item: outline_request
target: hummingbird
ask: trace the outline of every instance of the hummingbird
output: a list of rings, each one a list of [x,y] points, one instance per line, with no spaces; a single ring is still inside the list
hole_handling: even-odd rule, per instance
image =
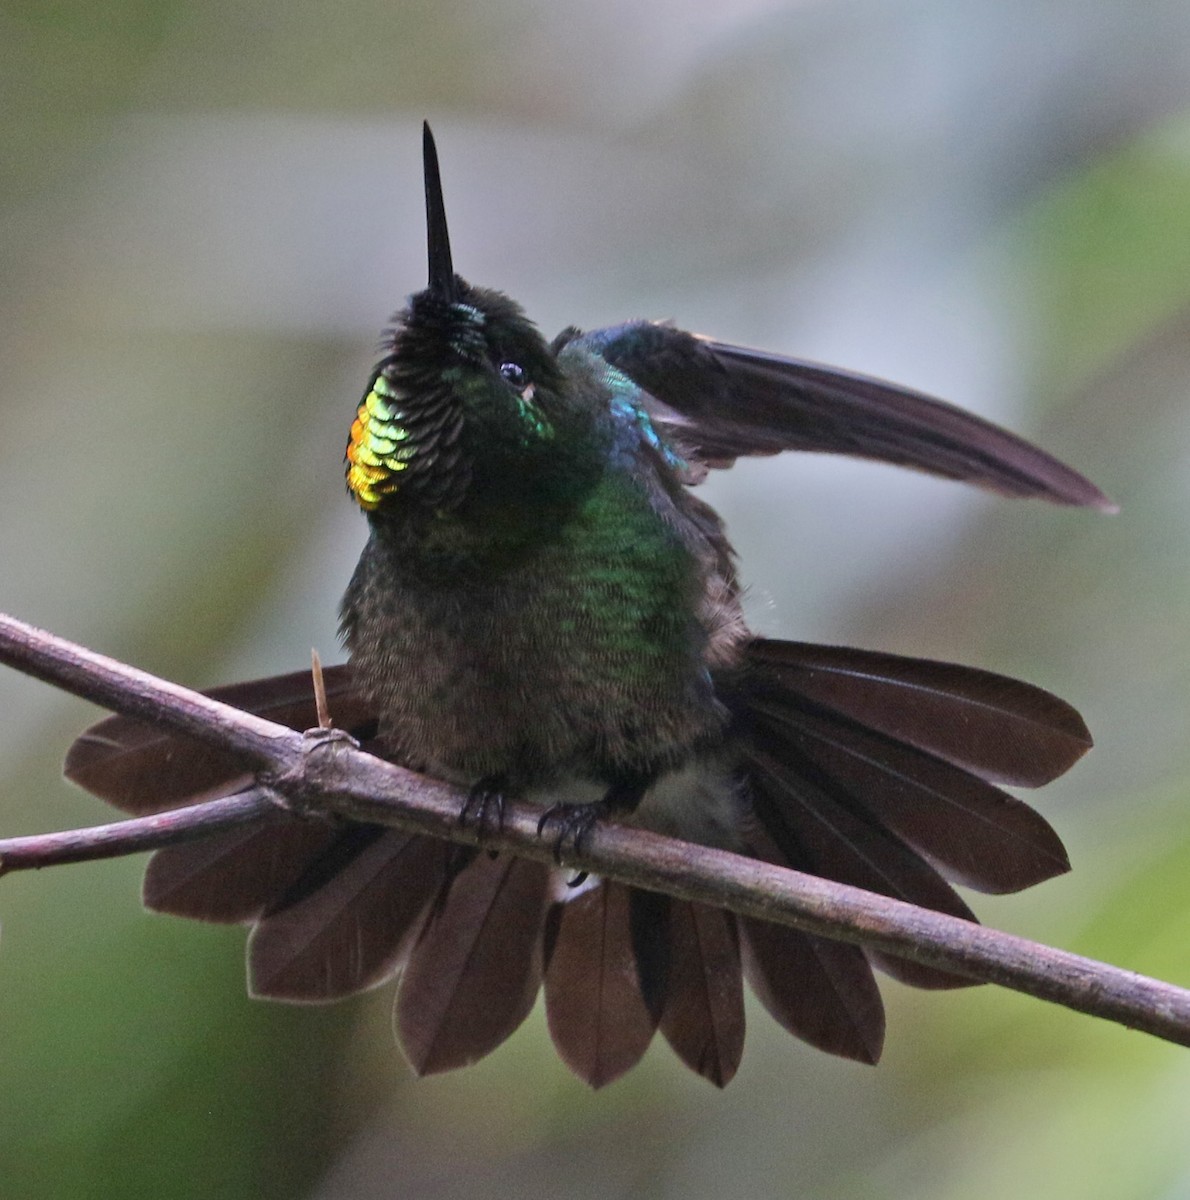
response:
[[[367,520],[369,537],[341,604],[341,630],[349,661],[325,673],[333,718],[373,753],[467,789],[466,817],[498,821],[505,796],[539,803],[549,835],[579,842],[596,821],[617,820],[798,869],[975,921],[955,886],[1010,893],[1069,870],[1067,855],[1051,825],[1004,787],[1039,787],[1065,772],[1092,744],[1073,707],[1038,687],[975,668],[876,652],[760,638],[746,627],[732,548],[720,518],[696,493],[707,473],[748,457],[801,449],[886,461],[1015,496],[1108,510],[1112,502],[1084,477],[1012,433],[919,392],[833,368],[728,344],[645,319],[546,340],[510,297],[469,283],[453,271],[436,148],[428,124],[423,131],[429,281],[395,317],[352,420],[346,452],[346,489]],[[734,1076],[744,1048],[743,982],[794,1036],[831,1053],[874,1064],[884,1041],[884,1013],[873,967],[919,988],[954,988],[972,982],[928,966],[597,878],[575,880],[550,864],[470,851],[384,827],[278,812],[254,825],[155,852],[147,868],[143,899],[153,910],[249,927],[248,972],[252,995],[302,1003],[332,1002],[396,978],[396,1037],[416,1073],[456,1069],[493,1051],[522,1023],[543,989],[548,1029],[564,1062],[592,1087],[607,1084],[635,1065],[658,1031],[687,1066],[720,1087]],[[237,792],[254,783],[245,763],[139,721],[113,716],[82,735],[68,753],[67,776],[121,809],[140,815]],[[299,729],[317,724],[308,672],[215,689],[210,695]]]

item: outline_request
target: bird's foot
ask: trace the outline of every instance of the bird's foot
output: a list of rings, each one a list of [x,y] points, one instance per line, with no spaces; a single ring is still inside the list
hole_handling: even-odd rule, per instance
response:
[[[585,839],[601,818],[611,815],[633,812],[657,777],[654,772],[635,772],[621,777],[611,782],[603,797],[594,803],[579,804],[559,802],[546,809],[539,820],[537,830],[539,837],[543,835],[547,826],[554,823],[559,827],[554,846],[554,858],[560,865],[563,852],[567,849],[574,853],[581,853]],[[586,879],[587,873],[583,872],[570,881],[571,886],[578,886]]]
[[[480,843],[491,834],[501,832],[504,824],[505,808],[505,782],[501,777],[489,776],[481,779],[473,785],[461,810],[457,822],[461,828],[473,823]],[[490,856],[495,857],[496,851],[489,851]]]
[[[611,811],[605,799],[597,802],[584,804],[556,803],[547,808],[538,821],[537,831],[539,837],[543,836],[548,826],[554,825],[558,828],[553,848],[554,859],[560,866],[563,853],[568,849],[574,853],[581,853],[585,839],[598,820]],[[570,881],[571,886],[577,886],[586,879],[587,873],[583,872]]]

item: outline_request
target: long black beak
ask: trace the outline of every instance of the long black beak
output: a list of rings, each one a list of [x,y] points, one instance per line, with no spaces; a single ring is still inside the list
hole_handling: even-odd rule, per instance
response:
[[[454,275],[435,142],[429,126],[427,121],[423,125],[423,150],[427,227],[428,263],[428,286],[430,291],[448,303],[455,303],[458,298]]]

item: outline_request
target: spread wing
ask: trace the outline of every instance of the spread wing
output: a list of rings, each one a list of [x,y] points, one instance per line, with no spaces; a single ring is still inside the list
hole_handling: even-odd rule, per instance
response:
[[[575,340],[615,366],[658,402],[652,415],[659,432],[677,442],[706,467],[729,467],[738,456],[773,455],[786,450],[829,452],[882,461],[968,482],[1009,496],[1038,497],[1055,503],[1115,510],[1115,505],[1091,481],[1024,439],[949,404],[907,388],[822,365],[719,342],[658,323],[637,321],[584,334],[571,330],[561,336],[560,345]]]

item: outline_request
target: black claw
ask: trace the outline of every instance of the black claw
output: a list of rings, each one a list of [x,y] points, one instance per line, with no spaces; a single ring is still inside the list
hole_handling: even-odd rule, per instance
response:
[[[608,809],[604,801],[587,804],[576,804],[558,803],[551,806],[542,814],[537,827],[538,837],[543,835],[548,824],[557,823],[559,830],[553,849],[554,859],[560,866],[563,852],[568,846],[573,853],[581,853],[586,837],[601,817],[607,815]]]
[[[485,777],[477,782],[471,789],[458,817],[458,823],[461,828],[474,821],[480,841],[491,834],[503,831],[505,812],[504,780],[494,777]]]
[[[559,831],[553,849],[554,860],[560,864],[563,852],[569,847],[573,853],[581,853],[588,834],[602,817],[633,812],[657,777],[656,772],[642,771],[625,775],[612,781],[602,799],[589,804],[556,803],[547,808],[538,821],[537,832],[540,838],[550,823],[557,823]],[[572,887],[580,885],[588,876],[584,871],[569,883]]]

